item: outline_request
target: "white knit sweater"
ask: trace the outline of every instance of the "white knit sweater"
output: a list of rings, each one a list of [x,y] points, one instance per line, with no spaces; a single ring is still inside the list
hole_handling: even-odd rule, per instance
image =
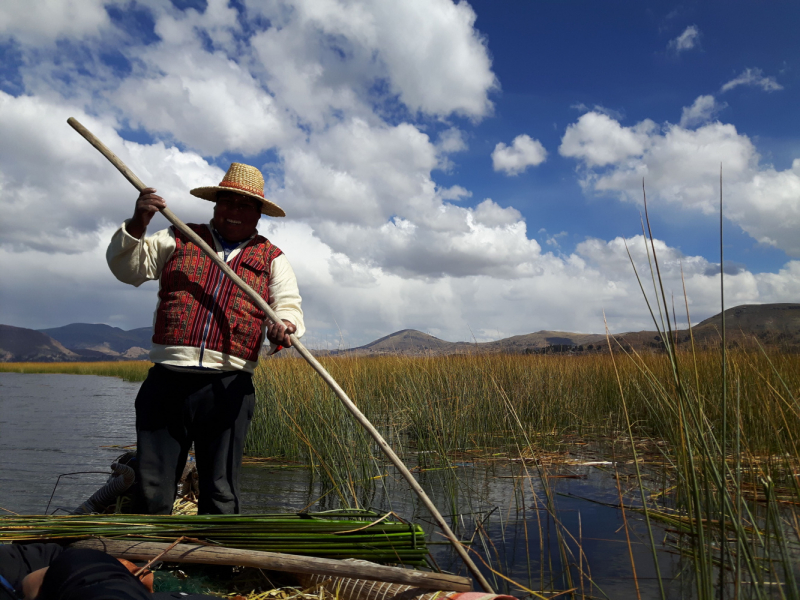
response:
[[[151,236],[137,239],[126,231],[127,219],[113,236],[106,252],[107,262],[113,274],[121,281],[138,287],[146,281],[159,279],[163,268],[176,248],[175,236],[171,228],[160,231]],[[269,303],[280,319],[289,321],[297,327],[296,336],[302,336],[305,331],[301,301],[295,275],[285,255],[281,254],[271,262],[269,290]],[[152,344],[150,359],[154,362],[176,367],[188,368],[200,366],[200,348],[185,346],[168,346]],[[202,360],[202,367],[223,370],[242,370],[252,373],[257,363],[219,352],[205,349]],[[250,240],[245,240],[228,257],[229,263]],[[213,235],[218,255],[224,259],[224,253],[217,237]],[[277,348],[272,344],[269,351],[274,352]]]

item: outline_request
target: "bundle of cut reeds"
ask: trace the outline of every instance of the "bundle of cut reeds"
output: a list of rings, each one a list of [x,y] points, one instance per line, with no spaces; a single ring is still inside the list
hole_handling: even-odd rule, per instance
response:
[[[308,514],[210,515],[72,515],[65,516],[37,515],[0,516],[0,542],[71,540],[92,537],[139,539],[154,541],[173,541],[182,536],[199,539],[226,547],[330,558],[360,558],[374,562],[422,565],[428,552],[423,530],[418,525],[380,518],[377,514],[365,511]]]

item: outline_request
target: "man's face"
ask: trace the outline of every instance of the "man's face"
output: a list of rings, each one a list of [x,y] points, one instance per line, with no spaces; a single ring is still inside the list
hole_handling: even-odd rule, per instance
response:
[[[234,242],[242,241],[252,236],[256,231],[256,227],[261,216],[261,203],[256,199],[243,195],[227,191],[218,193],[214,209],[213,224],[217,231],[227,240]]]

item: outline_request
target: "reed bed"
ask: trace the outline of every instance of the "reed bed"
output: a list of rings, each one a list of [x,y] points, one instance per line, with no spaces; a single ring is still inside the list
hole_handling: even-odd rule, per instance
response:
[[[146,379],[148,370],[152,367],[152,363],[148,361],[99,361],[97,362],[57,362],[53,363],[33,362],[14,362],[0,363],[0,372],[56,374],[74,374],[118,377],[126,381],[138,382]]]
[[[620,505],[646,521],[655,565],[660,552],[668,548],[685,556],[697,598],[735,596],[743,598],[795,597],[800,550],[797,508],[800,504],[800,355],[739,348],[725,353],[726,375],[722,376],[722,357],[720,351],[667,348],[663,351],[640,354],[612,345],[612,353],[587,355],[482,355],[439,357],[335,357],[323,359],[326,367],[409,465],[422,470],[445,469],[458,460],[524,460],[539,477],[539,490],[530,489],[536,504],[555,520],[560,556],[548,558],[551,572],[569,573],[581,559],[581,548],[558,523],[557,502],[548,486],[548,459],[566,437],[614,440],[609,451],[624,454],[633,467],[624,467],[635,486],[620,494]],[[328,484],[343,506],[357,506],[367,502],[376,476],[385,470],[379,449],[367,438],[327,389],[299,359],[265,360],[255,373],[258,401],[246,453],[309,464]],[[570,588],[586,576],[579,568],[574,580],[562,578],[561,589]],[[664,544],[652,531],[655,523],[671,532]]]
[[[570,433],[612,434],[626,430],[626,411],[636,437],[651,437],[676,442],[681,436],[679,408],[663,396],[673,371],[664,353],[647,353],[628,358],[606,354],[564,356],[552,355],[485,355],[430,357],[387,356],[371,358],[339,357],[322,359],[324,364],[368,417],[405,456],[424,467],[446,455],[468,453],[474,457],[516,452],[524,435],[545,449]],[[248,455],[285,458],[332,469],[355,456],[365,462],[378,453],[323,383],[301,359],[264,360],[255,373],[258,402],[246,450]],[[741,351],[728,352],[728,361],[734,377],[727,385],[728,393],[740,397],[739,420],[744,450],[755,458],[792,450],[796,457],[800,432],[800,414],[787,393],[800,393],[800,355]],[[719,352],[677,353],[678,368],[694,374],[684,385],[711,428],[720,428],[723,417],[719,399],[722,393]]]

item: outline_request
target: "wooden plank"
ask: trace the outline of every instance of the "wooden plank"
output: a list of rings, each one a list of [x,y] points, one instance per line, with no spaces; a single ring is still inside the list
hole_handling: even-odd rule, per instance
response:
[[[472,591],[471,579],[453,575],[392,567],[357,561],[347,561],[223,547],[191,544],[177,544],[159,559],[168,562],[243,566],[295,573],[316,574],[372,580],[403,584],[421,588],[459,592]],[[163,552],[172,544],[164,543],[106,538],[90,538],[72,543],[70,547],[98,549],[116,557],[131,560],[147,561]]]

